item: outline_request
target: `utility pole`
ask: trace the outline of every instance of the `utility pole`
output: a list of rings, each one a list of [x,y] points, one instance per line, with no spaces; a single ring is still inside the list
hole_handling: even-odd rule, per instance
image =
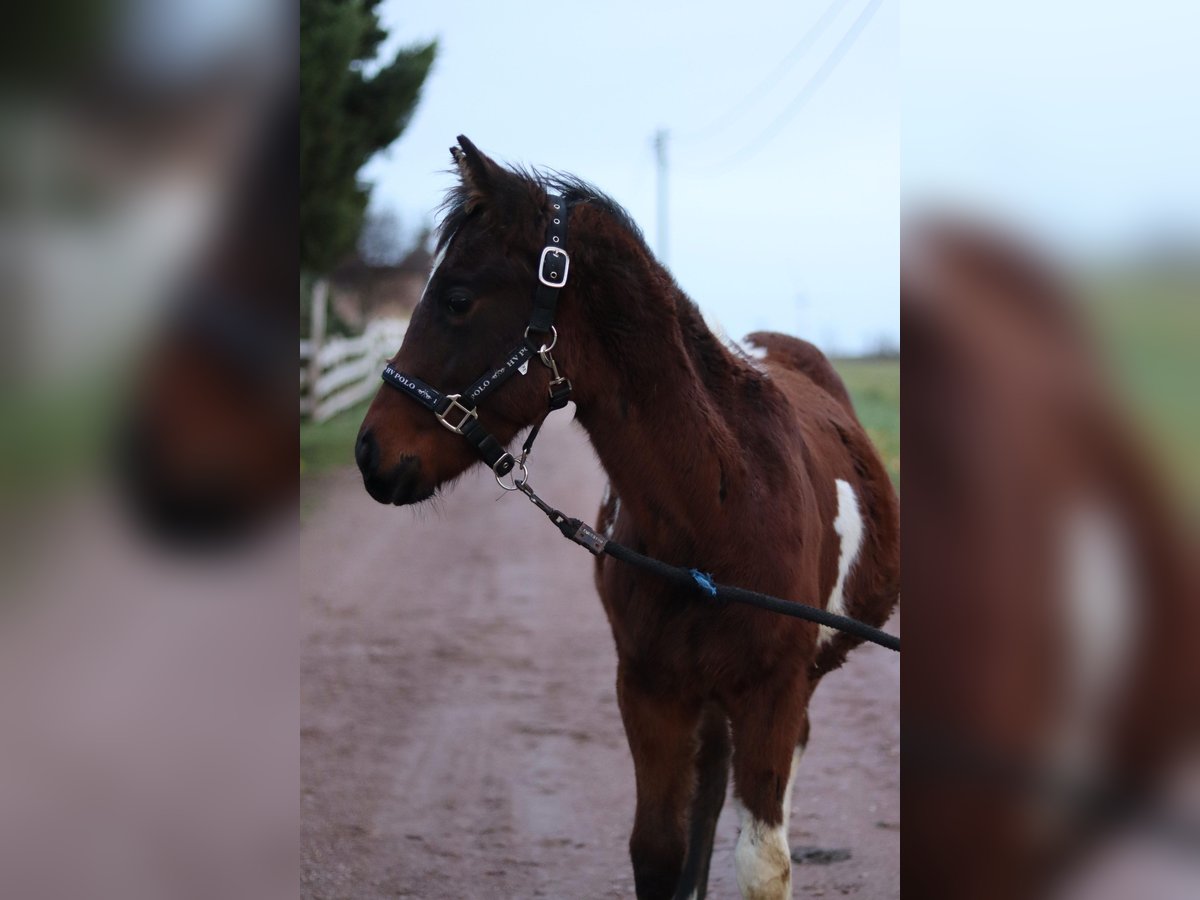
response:
[[[657,213],[656,224],[657,230],[656,251],[660,262],[666,265],[668,256],[668,233],[667,146],[669,133],[664,127],[655,132],[654,143],[657,166]]]

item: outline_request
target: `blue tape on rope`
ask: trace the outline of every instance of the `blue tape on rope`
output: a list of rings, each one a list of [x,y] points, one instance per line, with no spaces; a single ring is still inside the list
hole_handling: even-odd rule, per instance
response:
[[[711,596],[716,596],[717,592],[716,587],[710,575],[693,568],[689,570],[694,580],[698,586]]]

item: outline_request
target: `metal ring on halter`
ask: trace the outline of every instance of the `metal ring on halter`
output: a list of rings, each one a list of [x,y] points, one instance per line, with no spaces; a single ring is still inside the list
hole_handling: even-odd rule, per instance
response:
[[[546,353],[553,349],[557,341],[557,332],[556,327],[552,325],[550,328],[551,334],[551,340],[548,345],[543,344],[538,351],[539,355]],[[528,338],[531,329],[528,326],[525,331],[525,337]]]
[[[516,467],[520,470],[522,477],[518,480],[514,470],[508,473],[512,479],[512,485],[504,483],[501,475],[495,475],[496,482],[505,492],[511,492],[520,490],[528,482],[529,474],[526,464],[522,461],[516,461]]]

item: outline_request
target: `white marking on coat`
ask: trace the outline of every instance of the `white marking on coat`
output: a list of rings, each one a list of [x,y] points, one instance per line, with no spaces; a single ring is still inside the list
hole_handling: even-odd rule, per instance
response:
[[[1044,747],[1049,771],[1084,783],[1106,777],[1104,754],[1121,685],[1128,678],[1133,652],[1140,640],[1139,594],[1128,527],[1118,511],[1093,501],[1087,501],[1067,511],[1062,524],[1059,564],[1059,597],[1065,646],[1062,651],[1064,666],[1058,713]],[[1068,824],[1056,805],[1040,809],[1036,827],[1052,836]]]
[[[426,284],[422,292],[422,299],[438,270],[445,258],[454,236],[450,235],[435,256]]]
[[[735,868],[738,885],[743,897],[749,900],[784,900],[791,897],[791,863],[788,835],[793,789],[804,746],[800,745],[793,750],[788,778],[781,807],[781,823],[771,826],[751,815],[735,792],[732,799],[739,821],[740,832],[735,848]]]
[[[766,359],[768,355],[768,349],[763,347],[743,341],[738,347],[744,354],[752,359],[761,361]]]
[[[849,483],[838,478],[835,482],[837,499],[837,513],[832,526],[839,537],[840,544],[837,577],[825,607],[831,613],[846,615],[845,583],[860,550],[864,534],[863,522],[854,490]],[[818,646],[830,640],[837,631],[823,624],[819,629]]]
[[[736,352],[753,368],[762,375],[769,377],[769,370],[765,363],[768,353],[768,349],[743,341],[735,345]]]
[[[767,355],[767,350],[748,343],[744,341],[734,341],[723,326],[710,311],[701,310],[702,317],[706,325],[713,334],[732,354],[750,365],[761,374],[770,375],[763,361]]]
[[[736,878],[742,897],[748,900],[784,900],[791,897],[791,863],[787,835],[789,812],[788,806],[783,806],[783,818],[779,825],[772,826],[754,817],[739,803],[735,803],[740,822],[740,831],[734,851]],[[784,799],[790,800],[790,786]],[[793,755],[793,773],[795,768]]]

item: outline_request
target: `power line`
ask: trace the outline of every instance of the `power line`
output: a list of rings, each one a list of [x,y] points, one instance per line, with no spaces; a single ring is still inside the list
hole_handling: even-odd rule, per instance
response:
[[[823,63],[795,96],[790,104],[753,140],[710,170],[711,175],[724,172],[760,151],[776,136],[795,114],[804,108],[841,62],[881,6],[883,0],[870,0]]]
[[[846,6],[849,0],[833,0],[824,12],[774,68],[742,97],[739,102],[729,107],[724,114],[698,130],[677,135],[675,139],[689,142],[703,139],[723,129],[727,125],[738,118],[777,82],[787,69],[797,60],[805,54]]]

